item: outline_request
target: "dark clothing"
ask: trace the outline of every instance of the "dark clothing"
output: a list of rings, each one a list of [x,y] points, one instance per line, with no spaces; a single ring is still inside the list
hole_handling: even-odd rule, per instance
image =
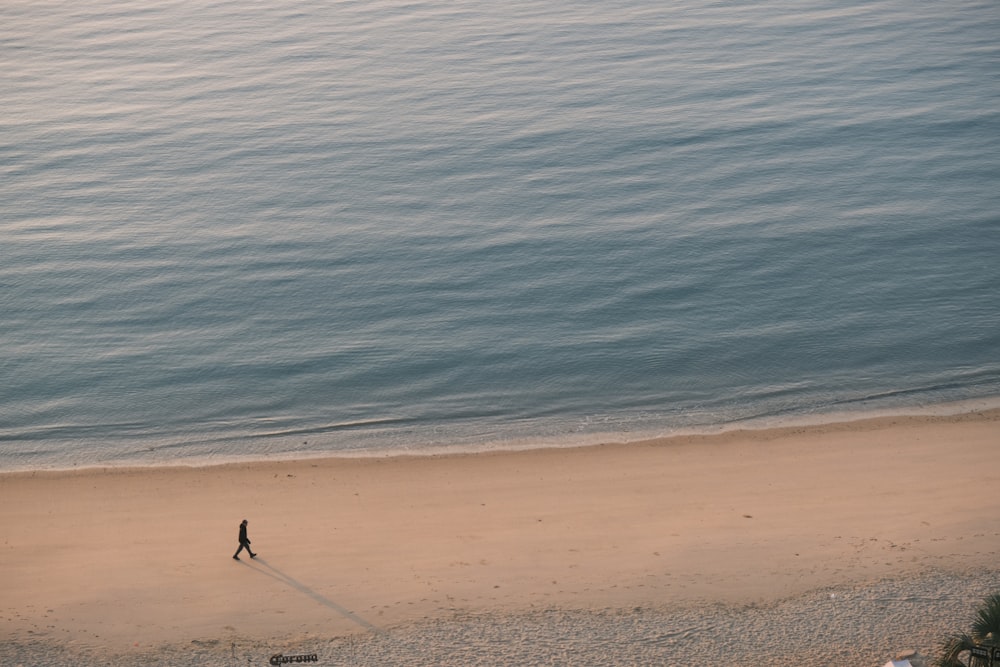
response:
[[[233,557],[234,559],[238,559],[239,555],[245,548],[249,554],[252,559],[257,555],[250,550],[250,541],[247,535],[247,527],[245,522],[240,524],[239,535],[239,547]]]

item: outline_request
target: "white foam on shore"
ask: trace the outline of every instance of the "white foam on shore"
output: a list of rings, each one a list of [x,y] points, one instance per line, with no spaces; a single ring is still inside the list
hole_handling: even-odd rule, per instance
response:
[[[329,449],[294,449],[273,453],[259,453],[247,455],[221,454],[157,457],[154,449],[141,451],[134,457],[123,457],[113,461],[86,463],[75,465],[54,464],[50,466],[5,466],[0,472],[65,471],[104,469],[177,467],[202,467],[322,459],[362,459],[408,457],[427,457],[525,451],[540,449],[565,449],[612,444],[624,444],[675,437],[710,436],[739,431],[761,431],[786,428],[815,428],[886,418],[945,418],[1000,409],[1000,395],[925,405],[869,408],[860,403],[858,409],[802,414],[770,415],[718,424],[691,427],[583,432],[556,435],[514,438],[490,438],[488,434],[474,442],[441,443],[423,442],[409,446],[397,443],[392,446],[379,445],[345,450]]]

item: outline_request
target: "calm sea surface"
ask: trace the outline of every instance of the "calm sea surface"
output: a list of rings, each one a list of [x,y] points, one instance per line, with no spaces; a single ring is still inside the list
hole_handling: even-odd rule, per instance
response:
[[[921,3],[888,0],[735,2],[626,0],[270,1],[6,0],[0,7],[0,469],[214,460],[323,452],[378,453],[590,442],[767,420],[794,420],[853,411],[908,410],[949,401],[993,400],[1000,392],[1000,7],[994,0]]]

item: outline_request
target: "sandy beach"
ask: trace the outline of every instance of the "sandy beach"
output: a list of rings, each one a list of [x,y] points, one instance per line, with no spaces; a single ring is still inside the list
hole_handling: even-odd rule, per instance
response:
[[[267,664],[271,654],[316,654],[320,664],[696,664],[738,652],[731,664],[789,664],[797,656],[808,664],[881,665],[898,649],[933,651],[937,635],[958,630],[984,594],[1000,589],[1000,410],[945,417],[905,417],[576,448],[443,456],[310,460],[210,466],[0,474],[0,657],[4,664]],[[233,561],[239,522],[246,517],[257,558]]]

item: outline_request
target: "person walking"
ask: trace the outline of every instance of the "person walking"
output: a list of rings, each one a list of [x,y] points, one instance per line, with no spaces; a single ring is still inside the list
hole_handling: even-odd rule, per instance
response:
[[[240,524],[239,533],[239,548],[233,556],[234,559],[239,560],[239,554],[244,548],[249,553],[251,558],[255,558],[257,554],[253,553],[250,548],[251,542],[247,535],[247,526],[248,522],[245,518]]]

